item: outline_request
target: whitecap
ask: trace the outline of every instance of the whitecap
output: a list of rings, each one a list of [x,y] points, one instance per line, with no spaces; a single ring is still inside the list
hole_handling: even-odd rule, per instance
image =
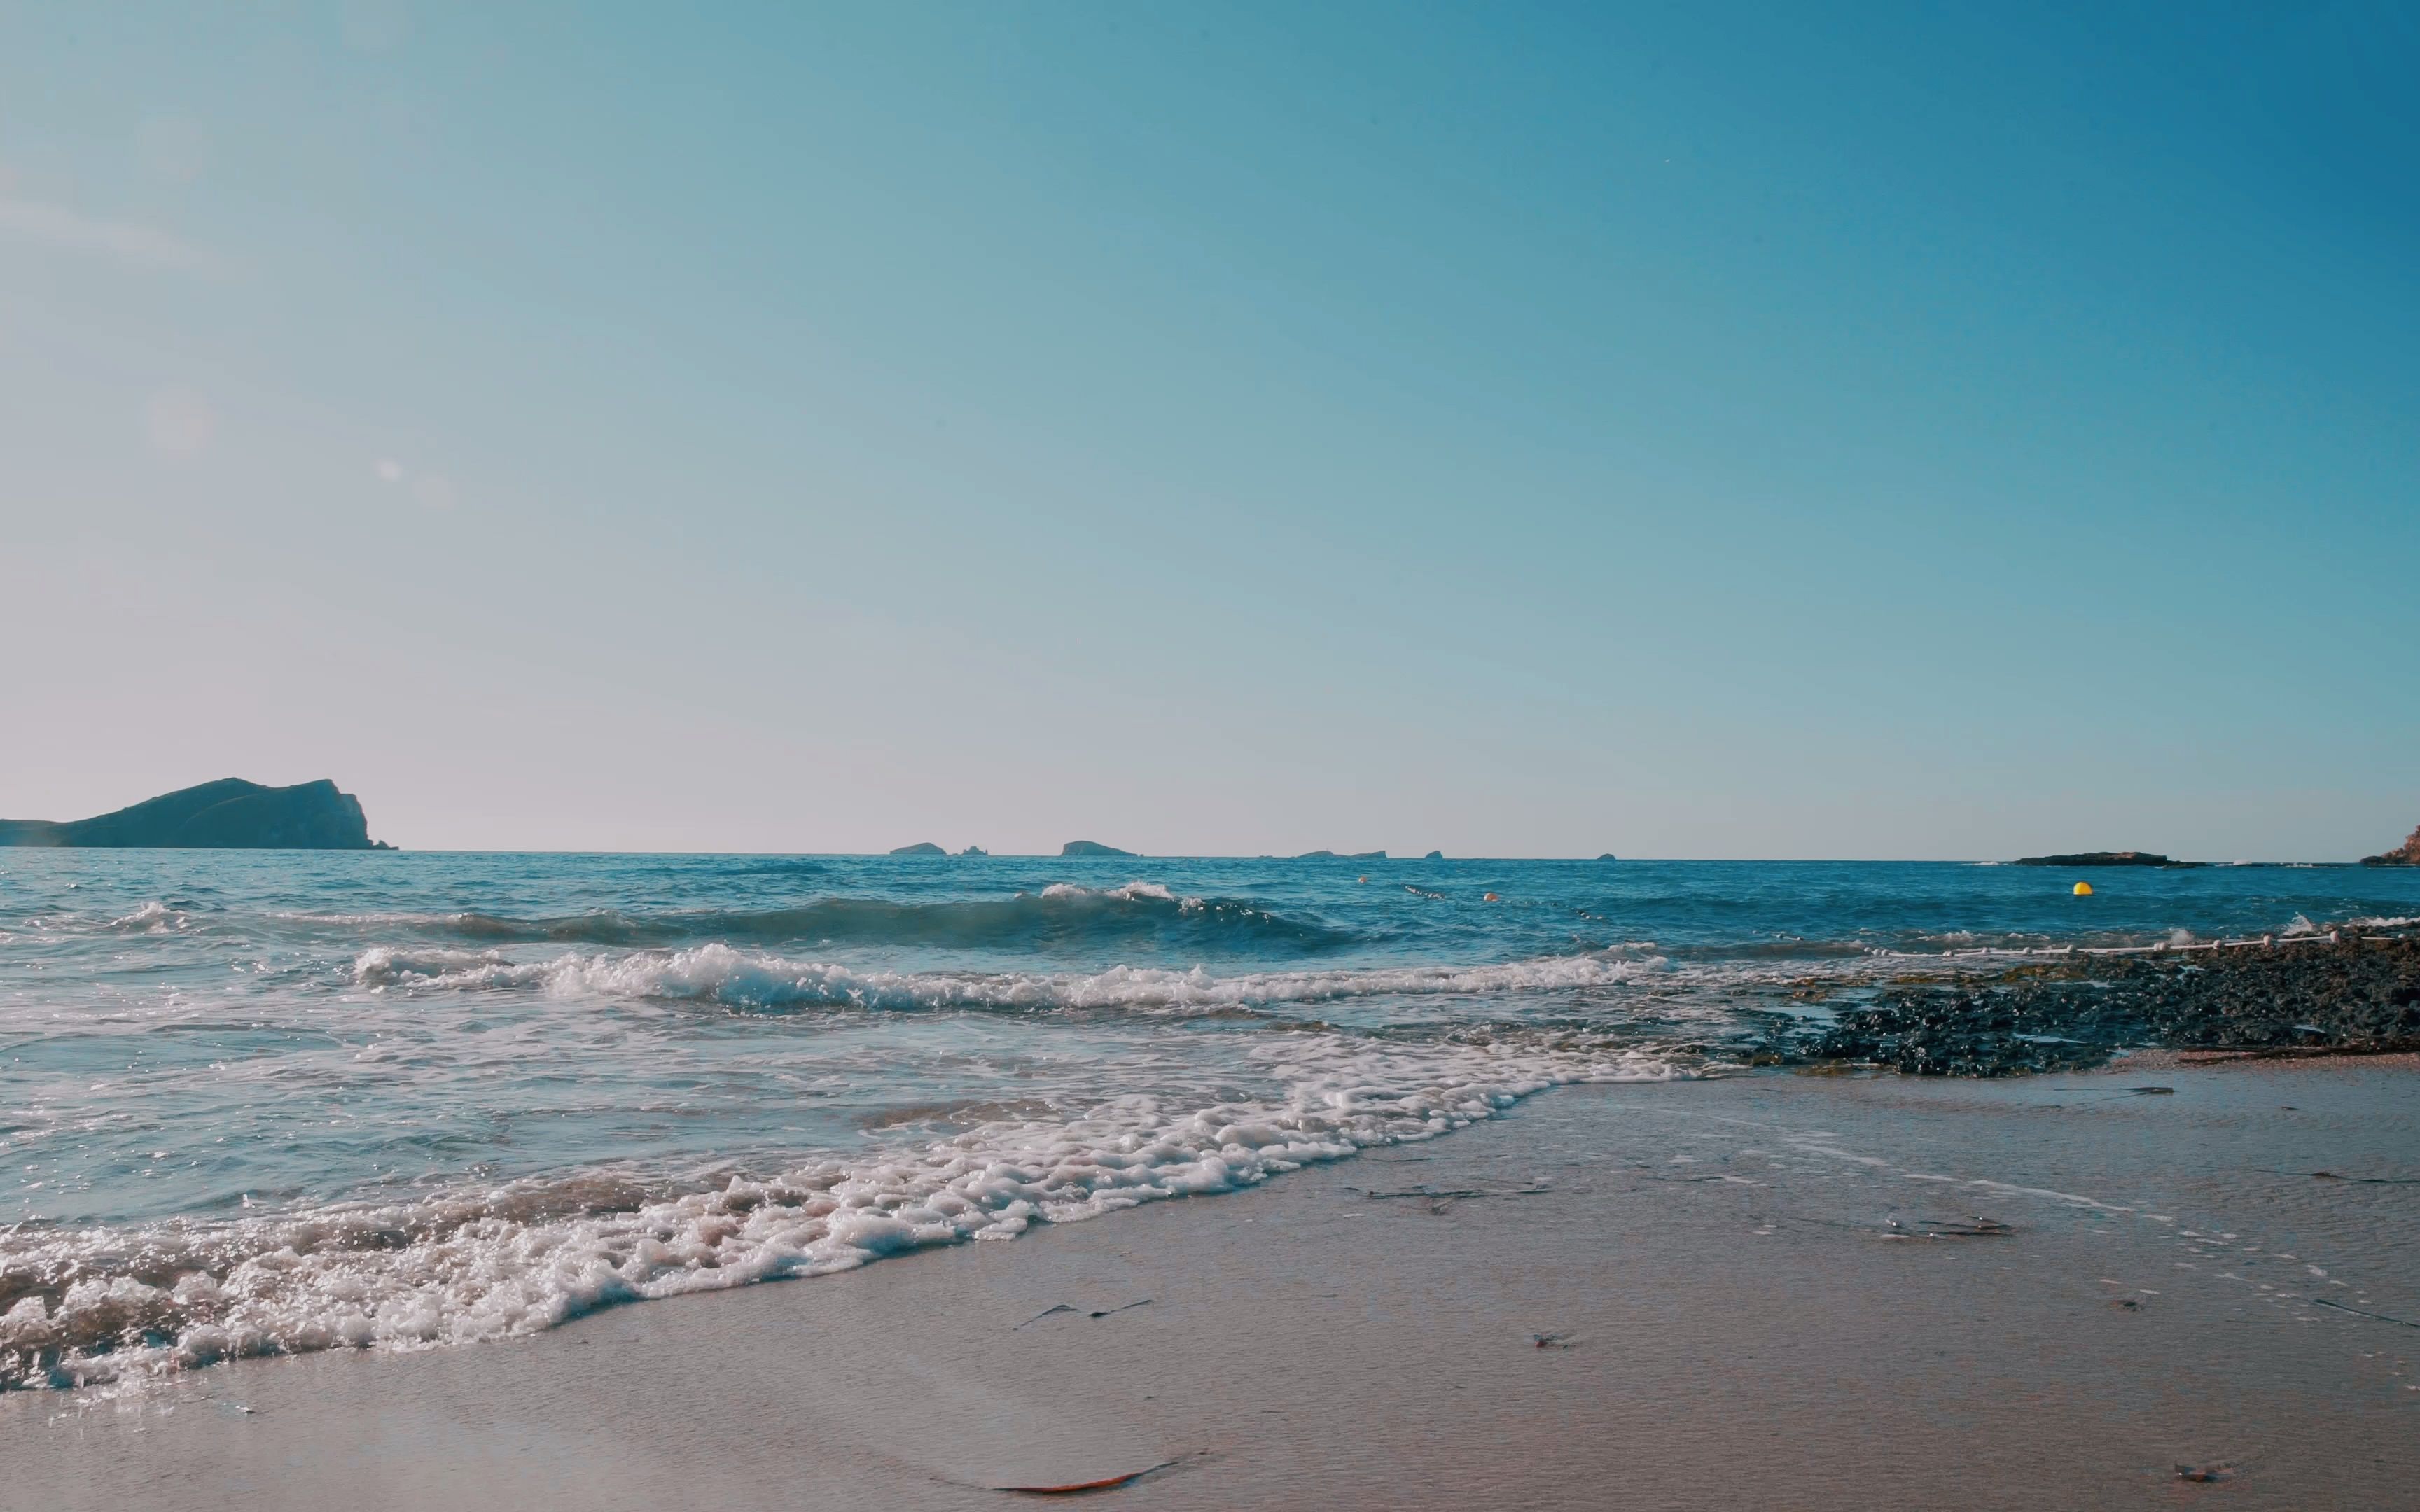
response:
[[[355,983],[375,990],[470,990],[540,987],[553,995],[706,1000],[744,1008],[811,1006],[866,1009],[1106,1010],[1184,1012],[1386,995],[1470,995],[1609,986],[1666,968],[1666,960],[1615,949],[1494,964],[1342,968],[1214,975],[1200,965],[1187,969],[1119,965],[1093,974],[908,972],[863,968],[738,949],[718,942],[681,950],[566,954],[545,961],[518,960],[502,952],[377,947],[362,952],[352,967]]]

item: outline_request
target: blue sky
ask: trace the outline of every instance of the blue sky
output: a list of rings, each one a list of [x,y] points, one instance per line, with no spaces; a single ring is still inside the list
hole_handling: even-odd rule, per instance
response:
[[[339,779],[406,846],[852,851],[923,840],[1027,851],[1081,835],[1161,853],[1442,847],[1450,854],[1965,856],[2128,844],[2206,857],[2343,857],[2383,847],[2420,819],[2420,23],[2393,7],[1353,7],[483,8],[368,4],[0,8],[0,637],[8,645],[0,814],[66,818],[213,776]]]

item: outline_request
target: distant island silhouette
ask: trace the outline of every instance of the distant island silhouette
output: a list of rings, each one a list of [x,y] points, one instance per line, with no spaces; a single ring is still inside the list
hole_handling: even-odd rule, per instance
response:
[[[2022,857],[2012,864],[2022,866],[2058,867],[2112,867],[2133,866],[2163,868],[2195,868],[2205,863],[2179,861],[2162,854],[2129,850],[2113,852],[2092,852]]]
[[[239,779],[225,779],[163,795],[109,813],[74,821],[0,820],[0,845],[53,848],[115,847],[386,850],[394,847],[370,840],[361,801],[324,779],[274,788]]]

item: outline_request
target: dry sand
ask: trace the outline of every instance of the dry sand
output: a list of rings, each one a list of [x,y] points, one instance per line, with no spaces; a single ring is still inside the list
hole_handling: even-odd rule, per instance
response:
[[[1707,1083],[1562,1088],[1455,1136],[1299,1172],[1251,1193],[1156,1205],[1016,1240],[895,1258],[846,1275],[611,1310],[531,1340],[410,1355],[334,1355],[221,1366],[124,1402],[26,1393],[0,1402],[1,1505],[30,1508],[995,1507],[1023,1501],[994,1487],[1081,1481],[1163,1466],[1093,1504],[1156,1507],[2420,1507],[2420,1086],[2408,1070],[2350,1061],[2185,1066],[1979,1085],[1776,1074]],[[1890,1237],[1977,1214],[2014,1228],[1975,1237]],[[2233,1467],[2189,1483],[2179,1465]]]

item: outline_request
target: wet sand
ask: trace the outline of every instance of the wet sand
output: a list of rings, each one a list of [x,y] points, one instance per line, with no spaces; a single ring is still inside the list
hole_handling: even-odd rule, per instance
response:
[[[849,1274],[611,1310],[529,1340],[410,1355],[333,1355],[224,1365],[123,1402],[32,1392],[0,1401],[10,1507],[987,1507],[1019,1504],[997,1487],[1081,1482],[1162,1467],[1093,1503],[1140,1507],[1916,1507],[2420,1505],[2420,1084],[2408,1067],[2354,1059],[2159,1066],[1986,1083],[1777,1073],[1704,1083],[1561,1088],[1450,1138],[1300,1171],[1250,1193],[1156,1205],[1016,1240],[897,1257]],[[1980,1216],[2012,1230],[1957,1235]]]

